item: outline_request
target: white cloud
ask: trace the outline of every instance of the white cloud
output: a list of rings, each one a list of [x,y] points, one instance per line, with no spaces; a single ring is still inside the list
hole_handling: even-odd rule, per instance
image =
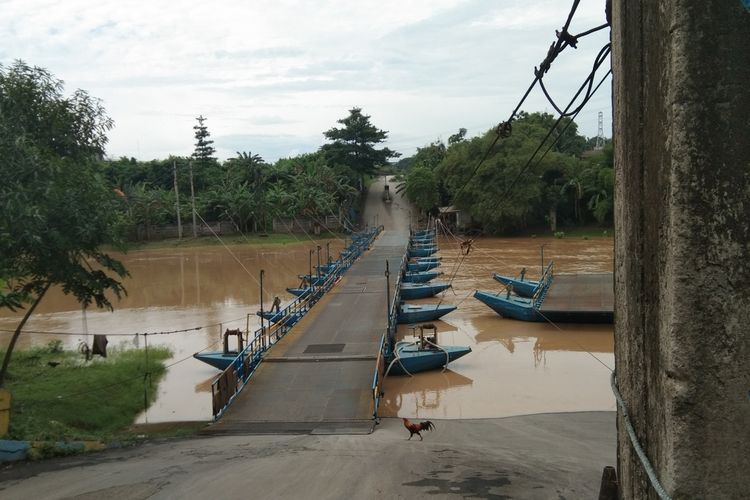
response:
[[[264,141],[270,154],[315,149],[326,131],[353,106],[362,106],[377,126],[389,130],[393,142],[409,154],[414,148],[461,127],[481,129],[506,118],[534,76],[532,72],[567,15],[570,3],[550,0],[539,2],[472,0],[392,0],[349,2],[338,0],[308,2],[285,0],[221,1],[164,1],[112,0],[88,1],[4,0],[0,20],[0,63],[7,64],[17,58],[48,69],[67,83],[67,89],[82,88],[103,99],[117,126],[110,134],[109,154],[148,158],[192,152],[194,117],[203,113],[214,138],[233,137],[227,155],[233,155],[239,137],[251,142],[242,150],[262,150]],[[562,101],[572,95],[606,37],[604,32],[585,39],[577,51],[568,50],[556,61],[548,79],[551,91]],[[583,0],[571,28],[575,33],[603,22],[602,1]],[[607,86],[579,118],[585,135],[596,134],[596,111],[605,109],[609,121],[609,90]],[[552,110],[540,95],[532,94],[524,110]]]

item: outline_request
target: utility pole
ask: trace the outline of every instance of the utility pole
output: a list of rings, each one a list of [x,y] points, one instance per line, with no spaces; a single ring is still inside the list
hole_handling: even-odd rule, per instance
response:
[[[189,162],[189,170],[191,193],[192,220],[192,226],[193,238],[197,238],[196,217],[195,203],[194,188],[193,177],[192,162]]]
[[[318,281],[320,278],[320,266],[321,268],[320,259],[320,254],[321,246],[319,245],[317,245],[317,275]]]
[[[604,145],[603,119],[603,112],[599,111],[598,114],[598,131],[596,139],[596,143],[594,149],[597,150],[602,150]]]
[[[176,209],[178,232],[178,237],[181,241],[182,237],[182,228],[180,212],[179,194],[178,187],[177,175],[176,162],[177,161],[173,160],[173,177],[174,187],[176,198]]]

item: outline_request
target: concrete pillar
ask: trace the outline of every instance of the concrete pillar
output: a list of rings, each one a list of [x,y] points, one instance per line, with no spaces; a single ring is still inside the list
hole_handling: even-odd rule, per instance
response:
[[[613,0],[613,85],[616,237],[615,242],[615,355],[619,384],[640,441],[667,491],[675,499],[747,498],[750,486],[750,15],[740,0]],[[626,434],[621,413],[618,417],[618,471],[621,499],[656,498]]]

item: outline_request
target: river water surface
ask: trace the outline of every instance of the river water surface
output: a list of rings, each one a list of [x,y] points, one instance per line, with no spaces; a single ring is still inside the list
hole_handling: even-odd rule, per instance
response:
[[[540,246],[544,245],[545,262],[554,259],[556,273],[613,271],[613,239],[477,238],[469,255],[460,256],[454,238],[441,237],[442,280],[450,280],[454,286],[440,297],[421,301],[459,304],[459,308],[436,323],[442,344],[471,345],[472,353],[451,364],[449,370],[420,374],[414,377],[388,377],[380,414],[440,418],[485,418],[532,413],[616,409],[609,387],[609,367],[614,367],[612,326],[528,323],[504,319],[470,296],[475,289],[500,290],[500,285],[491,278],[492,272],[515,275],[526,266],[528,278],[538,277],[541,264]],[[148,345],[167,345],[173,352],[169,370],[159,386],[157,401],[138,420],[152,422],[176,420],[206,420],[211,418],[210,383],[219,371],[191,357],[196,350],[219,350],[222,328],[259,328],[256,312],[260,304],[259,272],[264,269],[264,305],[268,308],[275,294],[285,303],[293,299],[284,288],[299,285],[297,275],[309,272],[310,250],[322,245],[321,260],[325,260],[325,240],[286,245],[214,247],[133,251],[121,258],[132,275],[125,282],[129,294],[116,304],[114,313],[89,309],[84,313],[74,300],[53,289],[42,301],[18,344],[21,348],[60,339],[72,350],[82,342],[91,343],[93,333],[108,334],[111,346],[120,344],[144,346],[144,337],[134,333],[183,331],[148,336]],[[0,314],[0,342],[6,344],[21,315],[4,312]],[[345,242],[331,239],[331,254],[336,257]],[[399,326],[400,336],[412,335],[409,327]],[[312,257],[313,266],[317,260],[317,252]]]

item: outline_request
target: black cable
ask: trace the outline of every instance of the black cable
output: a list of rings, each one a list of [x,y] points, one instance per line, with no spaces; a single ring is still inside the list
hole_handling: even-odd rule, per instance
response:
[[[564,116],[571,116],[577,114],[586,104],[591,94],[595,73],[598,68],[610,53],[611,51],[611,44],[606,44],[600,51],[595,58],[592,71],[584,84],[588,81],[587,90],[581,105],[572,111],[562,111],[551,97],[544,85],[543,79],[539,79],[540,86],[546,98],[558,113]]]
[[[555,130],[580,94],[590,83],[599,67],[604,62],[605,57],[598,58],[602,54],[609,55],[609,42],[600,52],[591,71],[558,119],[526,163],[522,168],[506,190],[503,197],[507,196],[534,159],[536,155],[544,145],[547,140]],[[581,108],[590,100],[592,93],[589,94],[582,103]]]
[[[565,116],[561,115],[552,127],[530,158],[505,191],[502,198],[504,198],[508,195],[520,178],[526,171],[536,155],[540,150],[549,137]],[[570,125],[577,114],[583,107],[582,105],[573,117],[571,117],[556,139],[551,143],[547,149],[538,160],[534,166],[538,166],[546,155],[562,136],[564,132]],[[587,103],[590,98],[598,89],[604,81],[611,73],[611,68],[602,78],[598,85],[594,88],[589,97],[583,104]],[[576,98],[578,94],[575,95],[568,107],[569,107]]]
[[[513,120],[533,88],[540,81],[543,76],[549,69],[554,60],[569,44],[565,35],[569,35],[567,31],[579,4],[580,0],[574,0],[570,11],[561,32],[557,32],[557,41],[551,44],[546,57],[534,71],[535,77],[506,121],[500,123],[495,130],[496,134],[495,138],[483,156],[474,168],[468,178],[453,196],[454,201],[474,177],[482,164],[487,158],[501,137],[509,137],[511,129],[511,124]],[[585,31],[583,36],[589,33]],[[602,29],[600,27],[594,29]]]

